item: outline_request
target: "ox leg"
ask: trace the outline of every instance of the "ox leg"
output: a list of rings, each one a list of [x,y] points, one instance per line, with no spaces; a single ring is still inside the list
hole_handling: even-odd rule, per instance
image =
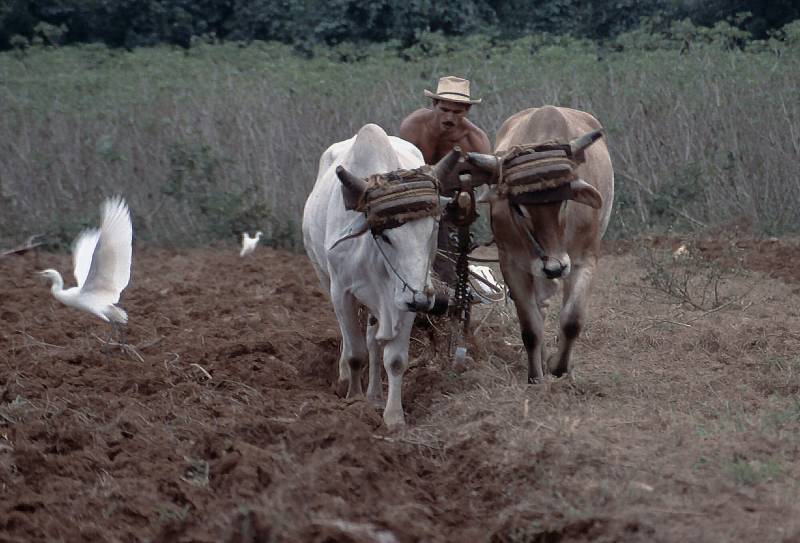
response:
[[[366,337],[369,360],[369,379],[367,391],[367,399],[377,407],[383,407],[383,395],[381,379],[381,360],[379,346],[376,336],[378,329],[378,320],[371,314],[368,319]]]
[[[408,352],[411,329],[414,319],[414,313],[403,314],[400,330],[397,336],[385,344],[384,351],[384,364],[388,379],[388,396],[383,416],[384,422],[389,429],[396,429],[404,426],[405,422],[402,404],[402,381],[404,373],[408,366]]]
[[[339,365],[339,384],[347,383],[347,390],[346,397],[350,398],[363,395],[361,380],[361,371],[368,356],[365,336],[358,319],[358,305],[356,299],[348,293],[332,293],[333,304],[342,335],[342,350]]]
[[[541,310],[537,304],[534,283],[531,275],[523,272],[514,264],[501,261],[501,268],[507,285],[510,290],[514,303],[520,326],[523,343],[526,350],[528,361],[528,383],[541,383],[544,376],[542,366],[542,362],[544,339],[544,323]]]
[[[548,370],[555,376],[561,376],[568,373],[570,369],[569,363],[573,346],[585,323],[587,301],[593,273],[594,265],[576,265],[564,283],[563,305],[560,314],[560,324],[558,350],[547,361]]]

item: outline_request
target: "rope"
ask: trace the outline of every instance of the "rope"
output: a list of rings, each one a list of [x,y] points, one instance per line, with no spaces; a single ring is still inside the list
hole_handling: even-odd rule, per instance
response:
[[[389,260],[377,238],[379,234],[373,232],[373,239],[379,251],[385,262],[394,275],[398,278],[403,285],[403,292],[407,289],[413,294],[415,303],[416,303],[416,295],[420,293],[420,291],[414,288],[402,277]],[[427,268],[426,280],[429,273],[430,273],[431,261],[431,257],[429,256],[426,270]],[[436,224],[438,229],[439,220],[435,220]]]
[[[514,205],[513,207],[515,212],[511,214],[512,219],[516,222],[518,227],[522,229],[525,233],[532,246],[534,254],[545,263],[548,260],[555,260],[563,269],[564,265],[559,259],[547,255],[529,228],[528,229],[527,221],[523,221],[520,225],[517,215],[522,218],[525,218],[520,211],[518,206]]]
[[[414,296],[420,292],[413,288],[399,273],[394,267],[389,260],[380,244],[377,239],[377,234],[373,234],[373,239],[377,247],[385,262],[389,268],[400,281],[403,285],[403,292],[407,289],[412,292]]]

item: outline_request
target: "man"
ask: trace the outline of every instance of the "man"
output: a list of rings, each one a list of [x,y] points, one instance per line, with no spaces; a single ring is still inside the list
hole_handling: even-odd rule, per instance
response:
[[[470,99],[470,81],[452,76],[440,78],[436,94],[424,89],[424,95],[432,99],[432,109],[422,108],[413,112],[402,121],[399,136],[415,144],[422,152],[426,164],[434,164],[457,145],[465,152],[491,153],[491,146],[486,133],[465,117],[473,104],[479,104],[482,99]]]
[[[479,104],[482,99],[472,99],[470,95],[470,84],[468,80],[452,76],[446,76],[439,79],[436,93],[424,89],[424,95],[432,99],[432,109],[421,108],[408,115],[401,123],[399,136],[414,144],[421,150],[426,164],[434,165],[457,145],[465,152],[491,153],[491,145],[486,133],[465,117],[473,104]],[[456,277],[452,254],[447,258],[437,255],[433,268],[441,280],[450,285],[454,285]],[[438,246],[442,251],[454,252],[456,248],[450,237],[450,227],[443,221],[438,232]]]

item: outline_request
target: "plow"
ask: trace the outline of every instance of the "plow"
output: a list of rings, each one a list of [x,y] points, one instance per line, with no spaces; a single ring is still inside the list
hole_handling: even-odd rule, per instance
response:
[[[497,259],[478,259],[469,255],[478,245],[474,242],[471,227],[478,219],[476,189],[486,181],[473,177],[471,173],[461,173],[439,181],[442,194],[453,199],[443,218],[455,227],[455,251],[439,250],[442,257],[450,259],[455,265],[455,282],[448,285],[453,294],[453,299],[449,305],[447,315],[449,319],[448,336],[448,347],[450,358],[454,367],[463,367],[467,357],[467,341],[470,335],[471,309],[474,294],[492,302],[505,300],[505,287],[492,280],[486,273],[482,274],[472,268],[470,261],[486,263],[497,262]],[[455,171],[463,170],[467,165],[465,156],[457,146],[454,151],[458,156]],[[484,291],[493,292],[494,296],[477,294],[478,289],[471,289],[470,280],[479,282]]]

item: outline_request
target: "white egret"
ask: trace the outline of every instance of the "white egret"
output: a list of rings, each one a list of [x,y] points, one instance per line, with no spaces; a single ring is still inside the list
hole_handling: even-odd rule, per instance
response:
[[[120,295],[129,283],[132,251],[132,225],[128,207],[123,197],[117,196],[106,199],[101,206],[102,223],[99,229],[87,229],[79,234],[72,245],[74,272],[77,286],[64,290],[62,275],[56,269],[47,269],[38,273],[52,281],[51,292],[56,299],[65,305],[87,312],[111,324],[115,329],[121,324],[127,323],[127,314],[122,308],[115,306],[119,301]]]
[[[255,250],[256,246],[262,235],[262,231],[257,231],[255,237],[250,237],[247,232],[242,232],[242,247],[240,253],[240,257],[243,257],[251,253]]]

